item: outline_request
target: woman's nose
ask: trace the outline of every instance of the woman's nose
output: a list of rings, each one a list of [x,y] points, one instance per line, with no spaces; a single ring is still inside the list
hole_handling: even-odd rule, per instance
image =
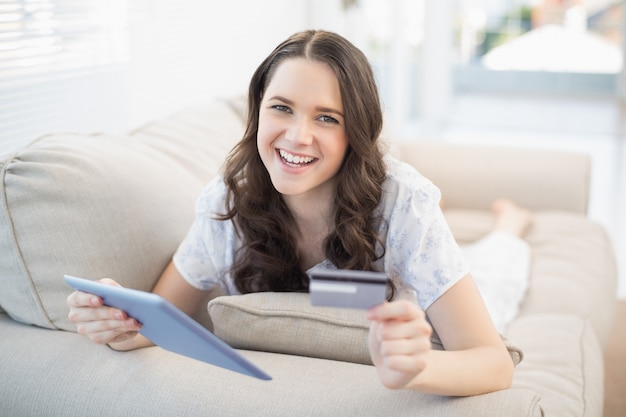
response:
[[[288,140],[299,145],[308,145],[312,143],[313,139],[313,130],[308,121],[300,119],[293,122],[293,124],[288,128],[287,135]]]

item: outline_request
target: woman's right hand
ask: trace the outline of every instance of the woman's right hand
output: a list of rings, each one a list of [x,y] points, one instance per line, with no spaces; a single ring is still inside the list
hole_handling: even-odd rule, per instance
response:
[[[103,344],[119,344],[117,343],[128,341],[136,336],[141,328],[141,324],[133,318],[129,318],[127,314],[123,311],[112,307],[104,306],[102,299],[95,295],[79,291],[75,291],[68,296],[67,301],[69,308],[68,319],[77,325],[77,333],[85,335],[91,340],[96,343]],[[120,286],[118,283],[111,279],[106,278],[96,281],[104,285]],[[118,349],[115,345],[110,347]]]

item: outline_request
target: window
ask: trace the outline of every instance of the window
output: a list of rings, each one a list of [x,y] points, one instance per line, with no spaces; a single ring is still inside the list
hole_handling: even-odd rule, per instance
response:
[[[344,24],[328,28],[342,34],[356,44],[367,56],[373,68],[380,90],[382,103],[386,114],[390,121],[389,126],[395,127],[409,125],[415,121],[415,115],[425,110],[420,98],[421,78],[423,71],[424,26],[428,23],[425,17],[425,0],[355,0],[342,2],[342,13]],[[320,16],[319,23],[313,18],[313,26],[329,27],[329,23],[323,19],[327,16]],[[326,0],[324,11],[333,0]]]
[[[459,90],[534,92],[549,93],[587,93],[605,95],[617,95],[618,76],[623,70],[622,25],[624,6],[623,1],[607,0],[531,0],[497,1],[463,0],[456,14],[456,44],[457,66],[455,70],[456,86]]]
[[[0,0],[0,154],[40,135],[54,130],[77,131],[97,128],[112,118],[115,109],[110,98],[119,94],[118,86],[125,76],[124,64],[129,60],[128,21],[127,0]],[[80,91],[76,89],[76,85],[84,87]],[[72,79],[72,89],[67,83]]]

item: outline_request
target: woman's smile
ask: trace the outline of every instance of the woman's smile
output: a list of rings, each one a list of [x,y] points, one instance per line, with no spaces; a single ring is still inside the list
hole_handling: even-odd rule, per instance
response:
[[[306,167],[314,163],[317,159],[317,158],[310,156],[295,154],[283,149],[277,149],[277,153],[284,164],[290,167],[295,168],[299,168]]]

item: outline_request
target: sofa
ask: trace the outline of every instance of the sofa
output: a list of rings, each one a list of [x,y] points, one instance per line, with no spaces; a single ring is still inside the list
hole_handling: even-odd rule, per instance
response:
[[[190,107],[124,135],[55,133],[40,138],[0,161],[0,376],[0,415],[9,417],[30,416],[340,416],[601,416],[603,407],[603,350],[607,345],[616,303],[616,266],[612,245],[603,228],[587,217],[591,163],[586,155],[538,150],[455,145],[438,142],[388,142],[389,150],[413,165],[440,187],[445,198],[445,215],[456,238],[462,244],[475,241],[488,232],[494,222],[489,207],[494,198],[507,197],[534,211],[534,222],[526,237],[532,252],[530,280],[518,313],[503,335],[517,364],[511,389],[470,397],[450,397],[384,389],[368,359],[365,343],[367,328],[362,311],[310,307],[305,294],[261,293],[228,297],[216,291],[207,296],[207,307],[195,317],[274,378],[265,382],[154,347],[120,353],[77,334],[67,315],[66,298],[72,291],[63,281],[64,273],[89,278],[113,277],[125,286],[149,292],[193,221],[195,200],[204,184],[218,173],[226,154],[243,133],[245,113],[241,100],[228,98]]]

